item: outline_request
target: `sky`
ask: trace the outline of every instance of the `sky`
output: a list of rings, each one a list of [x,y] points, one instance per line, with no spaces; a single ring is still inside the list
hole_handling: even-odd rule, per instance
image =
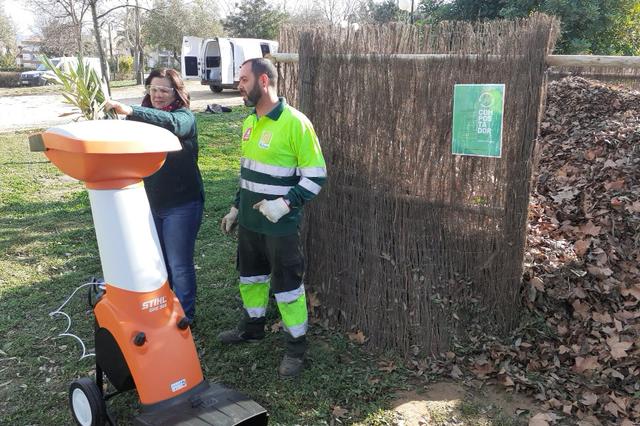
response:
[[[24,39],[32,34],[31,28],[34,23],[34,17],[33,13],[26,9],[24,7],[25,2],[21,0],[4,0],[4,7],[5,11],[14,22],[20,40]],[[271,3],[281,5],[286,3],[288,10],[292,4],[296,4],[295,0],[272,0]],[[411,0],[397,0],[400,7],[406,10],[410,10],[411,4]],[[418,0],[413,1],[417,6]],[[0,0],[0,4],[3,2]]]
[[[34,17],[32,13],[24,9],[23,6],[25,2],[16,0],[4,0],[4,9],[6,13],[12,20],[16,27],[20,39],[31,35],[31,28],[34,22]]]

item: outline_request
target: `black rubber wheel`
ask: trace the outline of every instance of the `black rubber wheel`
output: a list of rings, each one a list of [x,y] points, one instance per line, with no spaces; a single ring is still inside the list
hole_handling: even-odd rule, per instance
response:
[[[214,85],[210,85],[211,92],[212,91],[216,93],[219,93],[223,91],[223,88],[220,86]]]
[[[106,405],[103,396],[95,382],[89,378],[83,377],[72,382],[69,389],[69,402],[72,415],[77,424],[81,426],[102,426],[106,424]]]

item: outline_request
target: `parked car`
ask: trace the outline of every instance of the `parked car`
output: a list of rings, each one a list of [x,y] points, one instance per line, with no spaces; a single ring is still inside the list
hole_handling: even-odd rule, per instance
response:
[[[20,78],[20,84],[24,86],[40,86],[54,83],[56,79],[55,74],[43,64],[39,64],[36,70],[21,73]],[[75,69],[78,64],[78,59],[75,57],[60,57],[56,58],[50,58],[51,62],[58,68],[67,71],[72,68]],[[92,67],[101,78],[102,75],[99,58],[85,57],[84,60],[85,65]]]
[[[278,45],[277,41],[259,39],[218,37],[210,39],[205,39],[186,35],[183,39],[182,54],[182,77],[186,80],[200,79],[202,85],[208,85],[213,92],[220,92],[224,89],[236,89],[239,82],[239,70],[242,63],[246,60],[254,58],[263,57],[268,54],[277,53]]]
[[[22,72],[20,75],[20,84],[26,86],[36,86],[45,85],[46,80],[41,77],[48,69],[44,64],[39,64],[36,69],[32,71]]]

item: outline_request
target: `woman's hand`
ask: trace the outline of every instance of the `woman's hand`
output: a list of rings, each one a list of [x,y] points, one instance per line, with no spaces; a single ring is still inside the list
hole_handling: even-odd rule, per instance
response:
[[[105,110],[114,110],[118,114],[128,116],[133,113],[133,108],[130,106],[114,100],[108,100],[105,104]]]

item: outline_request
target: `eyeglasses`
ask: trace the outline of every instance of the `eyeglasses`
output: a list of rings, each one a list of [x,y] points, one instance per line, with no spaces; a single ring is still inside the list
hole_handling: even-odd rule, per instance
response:
[[[174,88],[162,86],[150,85],[146,85],[145,88],[145,93],[150,95],[151,94],[155,94],[168,95],[173,93],[174,92]]]

